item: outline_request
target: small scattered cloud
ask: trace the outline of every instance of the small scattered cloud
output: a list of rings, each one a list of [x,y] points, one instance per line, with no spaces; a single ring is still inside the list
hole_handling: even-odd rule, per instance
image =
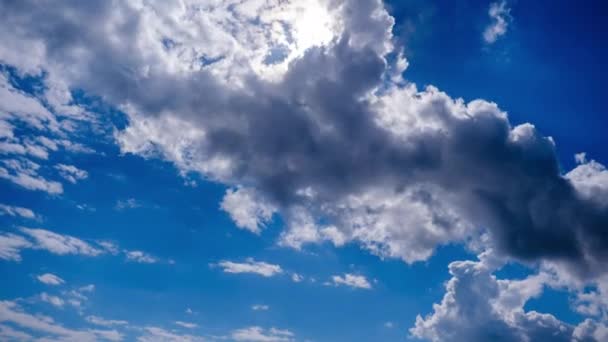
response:
[[[197,328],[198,326],[197,324],[188,322],[180,321],[176,321],[173,323],[184,328],[191,329]]]
[[[303,281],[305,277],[299,274],[294,272],[291,276],[292,281],[297,283]]]
[[[347,273],[342,276],[338,275],[332,276],[332,282],[334,286],[348,286],[354,288],[366,289],[370,289],[373,287],[368,280],[364,276]]]
[[[64,300],[57,296],[50,295],[45,292],[40,293],[40,299],[45,302],[50,304],[56,307],[61,307],[65,304]]]
[[[257,311],[265,311],[269,310],[269,306],[267,305],[260,304],[256,304],[251,307],[252,310]]]
[[[63,255],[69,254],[91,256],[96,256],[102,254],[103,251],[80,239],[67,235],[63,235],[42,229],[35,229],[23,227],[19,230],[34,240],[32,248],[46,250],[54,254]]]
[[[129,324],[128,321],[122,320],[108,320],[97,316],[91,315],[89,315],[84,319],[88,322],[92,324],[107,327],[116,326],[120,326]]]
[[[54,166],[56,170],[58,170],[59,175],[65,179],[70,183],[75,184],[79,181],[88,178],[88,174],[87,172],[76,167],[72,165],[60,164]]]
[[[488,12],[491,22],[485,29],[483,33],[483,37],[485,42],[489,44],[493,44],[502,36],[506,34],[508,29],[509,23],[511,19],[510,9],[506,1],[502,1],[498,2],[495,2],[490,5]]]
[[[291,331],[274,328],[267,329],[257,326],[253,326],[244,328],[233,331],[231,335],[231,338],[236,341],[261,342],[286,342],[294,340],[294,335]]]
[[[137,250],[133,250],[135,251],[125,251],[125,254],[127,261],[135,262],[140,263],[145,263],[149,264],[158,262],[159,260],[155,257],[151,255],[144,252]]]
[[[240,188],[236,190],[228,189],[221,203],[221,209],[228,213],[238,228],[244,229],[256,234],[260,233],[266,223],[269,222],[273,214],[276,210],[273,206],[265,202],[254,190],[245,188]]]
[[[36,219],[37,215],[30,209],[22,207],[6,205],[4,204],[0,204],[0,215],[8,215],[14,217],[19,217],[29,219]]]
[[[114,208],[119,211],[130,209],[142,208],[143,204],[141,202],[133,198],[128,198],[130,199],[122,200],[118,200],[116,203]]]
[[[23,237],[15,234],[9,233],[0,234],[0,259],[12,261],[21,261],[21,257],[20,253],[22,249],[30,248],[32,247],[32,243]]]
[[[56,275],[49,273],[44,273],[46,274],[38,275],[37,278],[41,283],[43,283],[47,285],[51,285],[55,286],[64,284],[65,282],[63,279]]]
[[[271,277],[283,273],[281,266],[264,262],[255,261],[253,258],[248,258],[245,263],[241,263],[229,261],[220,261],[217,265],[222,268],[225,273],[251,273],[260,275],[266,277]]]

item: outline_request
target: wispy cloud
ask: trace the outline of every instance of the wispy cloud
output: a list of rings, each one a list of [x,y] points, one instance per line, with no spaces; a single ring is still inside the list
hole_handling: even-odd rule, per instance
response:
[[[72,165],[59,164],[54,166],[58,171],[60,176],[61,176],[69,182],[73,184],[77,183],[79,180],[83,180],[87,178],[89,173],[76,167]]]
[[[263,342],[285,342],[294,340],[294,335],[291,331],[274,328],[267,329],[257,326],[253,326],[244,328],[233,331],[231,335],[232,339],[236,341]]]
[[[490,4],[488,12],[491,22],[485,29],[483,33],[483,37],[486,43],[491,44],[497,41],[498,38],[506,34],[508,29],[509,23],[511,19],[510,10],[506,1],[501,1]]]
[[[373,287],[368,280],[364,276],[347,273],[342,276],[338,275],[332,276],[332,281],[334,286],[348,286],[354,288],[366,289],[370,289]]]
[[[50,273],[47,273],[37,276],[37,279],[41,282],[48,285],[61,285],[65,283],[63,279],[56,275]]]
[[[198,325],[194,323],[187,322],[181,321],[175,321],[174,324],[175,324],[182,327],[189,329],[193,329],[198,327]]]
[[[260,275],[266,277],[271,277],[275,275],[283,273],[281,266],[264,262],[255,261],[253,258],[248,258],[245,263],[241,263],[229,261],[220,261],[217,265],[221,267],[225,273],[251,273]]]
[[[36,219],[37,215],[30,209],[22,207],[6,205],[4,204],[0,204],[0,215],[7,215],[15,217],[20,217],[30,219]]]
[[[159,261],[157,258],[151,255],[144,252],[137,250],[133,250],[135,251],[125,251],[125,255],[128,262],[129,261],[140,263],[155,263]]]

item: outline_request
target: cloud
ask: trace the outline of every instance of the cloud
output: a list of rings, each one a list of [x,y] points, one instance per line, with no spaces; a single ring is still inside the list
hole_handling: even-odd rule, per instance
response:
[[[47,179],[39,174],[44,168],[40,163],[48,160],[50,154],[62,149],[67,152],[74,153],[91,153],[91,149],[77,142],[66,139],[73,137],[74,127],[83,127],[82,122],[91,123],[91,118],[78,106],[74,105],[70,94],[58,84],[56,80],[47,79],[44,85],[44,89],[39,89],[35,95],[29,95],[15,87],[26,75],[15,69],[7,68],[1,56],[2,69],[0,75],[0,131],[0,154],[9,156],[0,167],[0,177],[26,189],[46,192],[50,194],[59,194],[64,191],[61,183]],[[82,172],[69,175],[68,180],[72,181],[83,176]],[[40,75],[28,75],[31,80],[37,81],[44,77]],[[68,175],[73,169],[60,170],[61,175]],[[57,96],[59,91],[64,93],[61,99]],[[61,110],[60,114],[53,113],[57,108]],[[27,129],[27,133],[21,132],[23,128]],[[14,130],[19,128],[18,135]]]
[[[239,329],[232,332],[231,338],[236,341],[261,342],[275,342],[294,341],[294,334],[288,330],[284,330],[273,328],[267,329],[257,326],[250,327]]]
[[[159,261],[156,257],[150,255],[144,252],[136,250],[132,251],[125,251],[125,255],[127,259],[127,261],[130,261],[140,263],[149,263],[147,264],[155,263]]]
[[[142,207],[143,205],[141,202],[133,198],[128,198],[130,199],[122,200],[118,200],[115,205],[115,209],[120,211],[123,210],[130,209],[134,209]]]
[[[552,275],[542,271],[519,280],[497,279],[493,273],[496,268],[483,254],[480,261],[458,261],[450,263],[449,268],[452,278],[446,283],[446,292],[441,302],[434,305],[433,312],[426,317],[418,316],[414,327],[409,330],[413,336],[430,341],[485,341],[489,340],[512,341],[586,341],[582,336],[588,337],[594,334],[596,321],[583,322],[576,327],[561,321],[552,315],[533,311],[525,311],[524,307],[529,299],[540,296],[546,286],[554,286],[558,280]],[[592,338],[588,341],[601,341]],[[585,332],[588,326],[591,332]]]
[[[43,191],[54,195],[63,193],[63,187],[61,183],[45,179],[38,174],[38,170],[40,169],[40,165],[27,159],[7,159],[2,161],[2,166],[0,166],[0,177],[5,179],[28,190],[34,190]]]
[[[92,324],[93,324],[106,327],[127,325],[128,323],[127,321],[123,320],[107,320],[97,316],[91,315],[85,318],[86,321]]]
[[[251,273],[260,275],[264,277],[271,277],[283,273],[283,269],[279,265],[271,264],[264,262],[255,261],[253,258],[248,258],[245,263],[241,263],[229,261],[220,261],[217,265],[222,268],[224,273]]]
[[[123,339],[122,334],[114,330],[77,330],[67,328],[55,322],[52,318],[36,314],[31,314],[27,312],[17,303],[13,301],[0,301],[0,322],[5,322],[20,328],[50,337],[55,341],[95,341],[99,340],[120,341]],[[6,338],[13,336],[22,336],[29,335],[24,332],[13,329],[0,328],[0,337]]]
[[[41,300],[50,304],[57,307],[61,307],[65,304],[64,300],[56,296],[49,295],[45,292],[43,292],[39,295]]]
[[[35,229],[22,227],[19,231],[33,239],[33,243],[32,248],[46,250],[51,253],[61,255],[71,254],[76,255],[93,256],[97,256],[103,253],[103,251],[80,239],[67,235],[63,235],[42,229]]]
[[[354,288],[367,289],[371,289],[372,285],[369,282],[364,276],[360,275],[351,274],[347,273],[342,276],[338,275],[334,275],[331,279],[335,287],[336,286],[348,286]]]
[[[37,278],[38,280],[43,283],[48,285],[52,285],[56,286],[57,285],[61,285],[65,283],[65,281],[61,278],[53,274],[49,273],[44,273],[46,274],[38,275]]]
[[[0,215],[4,214],[15,217],[20,217],[30,219],[36,219],[37,215],[30,209],[22,207],[13,206],[2,204],[0,204]]]
[[[235,190],[228,189],[221,203],[221,208],[229,214],[232,219],[239,228],[248,230],[255,234],[259,234],[264,226],[271,218],[276,209],[264,202],[264,200],[257,197],[256,193],[251,189],[240,188]]]
[[[559,262],[572,276],[588,280],[606,274],[608,210],[596,184],[602,180],[600,168],[594,166],[593,178],[565,177],[560,168],[553,139],[540,133],[532,124],[513,125],[497,104],[480,99],[468,102],[452,97],[432,86],[422,89],[400,78],[407,64],[392,37],[394,21],[380,0],[316,2],[286,1],[279,9],[262,2],[244,2],[242,6],[197,4],[190,0],[178,4],[154,1],[137,6],[130,2],[88,1],[84,3],[41,4],[25,1],[0,4],[0,59],[24,73],[45,74],[44,82],[62,89],[81,89],[112,104],[127,114],[127,123],[113,132],[121,152],[171,161],[183,176],[196,171],[209,180],[227,185],[240,214],[235,221],[247,229],[261,231],[269,210],[258,208],[273,208],[286,225],[279,239],[279,245],[302,249],[306,244],[329,242],[337,246],[353,242],[381,257],[398,258],[410,263],[429,259],[438,245],[461,242],[493,249],[502,256],[527,262]],[[0,170],[0,176],[15,181],[27,174],[30,188],[50,190],[51,186],[39,179],[38,166],[13,159]],[[494,21],[507,23],[508,7],[501,2],[489,9]],[[253,210],[247,192],[239,193],[241,188],[255,193]],[[1,130],[10,136],[10,121]],[[491,38],[504,31],[498,25]],[[225,269],[244,269],[234,263]],[[126,18],[117,25],[116,18]]]
[[[294,272],[291,276],[292,281],[298,283],[304,280],[304,276],[303,276],[299,274]]]
[[[251,307],[252,310],[257,311],[265,311],[269,310],[269,306],[267,305],[260,304],[256,304]]]
[[[488,12],[488,14],[492,22],[485,29],[483,33],[483,37],[486,43],[491,44],[495,43],[499,37],[504,36],[507,32],[508,26],[511,19],[510,9],[508,6],[507,2],[503,0],[503,1],[491,3]]]
[[[76,167],[72,165],[59,164],[54,166],[58,171],[61,176],[68,181],[73,184],[77,183],[77,181],[85,179],[89,176],[87,172]]]
[[[201,342],[205,340],[201,337],[187,334],[181,334],[166,330],[162,328],[158,327],[149,326],[144,328],[145,333],[138,337],[137,341],[142,342],[156,342],[160,341],[167,342]]]
[[[21,261],[21,257],[20,253],[22,249],[28,248],[32,248],[32,243],[21,236],[9,233],[0,234],[0,258],[6,260]]]
[[[189,329],[193,329],[198,327],[198,325],[194,323],[179,321],[175,321],[174,323],[179,326]]]

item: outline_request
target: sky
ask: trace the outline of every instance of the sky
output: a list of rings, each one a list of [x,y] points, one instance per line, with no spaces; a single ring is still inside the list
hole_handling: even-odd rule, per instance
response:
[[[498,1],[256,0],[0,1],[0,341],[475,341],[608,341],[608,187],[607,120],[604,102],[608,49],[601,39],[608,33],[604,3]]]

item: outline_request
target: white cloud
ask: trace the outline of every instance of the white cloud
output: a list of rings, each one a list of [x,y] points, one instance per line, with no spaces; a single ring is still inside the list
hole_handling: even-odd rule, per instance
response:
[[[58,171],[61,176],[68,181],[73,184],[77,183],[79,180],[83,180],[87,178],[89,173],[76,167],[72,165],[59,164],[54,166]]]
[[[505,0],[502,1],[491,3],[488,12],[489,17],[492,21],[491,24],[486,27],[483,33],[483,37],[486,43],[491,44],[497,41],[497,39],[507,33],[508,26],[511,19],[510,10]]]
[[[256,304],[252,306],[251,309],[255,311],[265,311],[269,310],[269,306],[267,305],[260,304]]]
[[[395,327],[395,325],[392,321],[388,321],[383,324],[383,326],[386,328],[391,329]]]
[[[125,251],[125,254],[128,261],[131,261],[139,263],[155,263],[159,261],[156,257],[150,255],[144,252],[136,250],[132,251]]]
[[[299,274],[294,272],[291,276],[292,281],[298,283],[304,280],[304,276],[303,276]]]
[[[138,337],[137,341],[142,342],[202,342],[206,340],[203,337],[186,334],[182,334],[166,330],[162,328],[158,327],[149,326],[144,328],[145,334]]]
[[[175,324],[182,327],[190,329],[193,329],[198,327],[198,325],[194,323],[179,321],[175,321],[174,324]]]
[[[4,214],[15,217],[16,216],[29,219],[36,219],[37,215],[30,209],[22,207],[12,206],[7,205],[3,204],[0,204],[0,215]]]
[[[128,198],[130,199],[122,200],[118,200],[115,205],[115,209],[120,211],[121,210],[130,209],[134,209],[142,207],[143,205],[141,202],[133,198]]]
[[[493,273],[499,265],[492,264],[491,260],[481,254],[480,261],[454,261],[448,266],[452,277],[447,283],[445,295],[440,303],[434,305],[432,313],[425,317],[418,316],[414,327],[409,330],[415,337],[431,341],[469,341],[474,342],[492,340],[519,341],[588,341],[579,337],[594,335],[597,322],[590,320],[576,327],[560,321],[552,315],[533,311],[525,311],[524,307],[529,299],[540,296],[546,286],[557,285],[555,275],[542,271],[519,280],[497,279]],[[601,327],[597,332],[601,334]],[[591,341],[602,341],[596,339]]]
[[[255,261],[253,258],[248,258],[245,263],[241,263],[229,261],[220,261],[217,265],[221,267],[225,273],[251,273],[260,275],[266,277],[271,277],[283,273],[281,266],[264,262]]]
[[[231,338],[236,341],[261,342],[285,342],[294,340],[294,334],[288,330],[284,330],[273,328],[267,329],[257,326],[250,327],[239,329],[232,332]]]
[[[50,273],[46,273],[44,274],[36,276],[38,280],[43,283],[49,285],[61,285],[65,283],[65,281],[61,278],[56,275]]]
[[[40,165],[34,162],[24,159],[8,159],[3,161],[4,167],[0,166],[0,177],[10,181],[20,186],[29,190],[37,190],[46,192],[50,194],[59,194],[63,192],[63,187],[61,183],[45,179],[38,174],[38,170],[40,169]]]
[[[92,315],[85,317],[86,321],[92,324],[106,327],[127,325],[128,323],[127,321],[123,320],[110,320],[104,319],[100,317]]]
[[[21,306],[14,301],[0,301],[0,322],[5,322],[17,327],[40,334],[48,338],[47,340],[60,341],[76,341],[91,342],[100,340],[119,341],[123,338],[121,334],[114,330],[76,330],[67,328],[55,322],[52,318],[38,314],[31,314],[23,310]],[[25,332],[14,329],[4,329],[0,328],[0,337],[5,338],[13,336],[25,336]]]
[[[221,203],[221,208],[229,214],[232,219],[239,228],[248,230],[258,235],[264,227],[264,224],[269,221],[276,210],[273,206],[267,203],[256,194],[254,190],[245,188],[239,188],[235,190],[231,189],[227,190],[225,195]]]
[[[57,307],[61,307],[65,304],[64,300],[56,296],[54,296],[50,295],[45,292],[43,292],[39,295],[41,300],[50,304]]]
[[[346,273],[343,276],[337,275],[332,276],[332,281],[335,286],[339,286],[343,285],[355,288],[367,289],[371,289],[372,285],[369,282],[364,276]]]
[[[10,260],[15,261],[21,261],[21,257],[20,253],[22,249],[30,248],[32,247],[32,243],[21,236],[9,233],[0,234],[0,259]]]
[[[80,239],[67,235],[63,235],[42,229],[36,229],[21,227],[20,231],[32,238],[34,243],[32,248],[46,250],[54,254],[63,255],[70,254],[90,256],[97,256],[103,253],[103,251]]]

